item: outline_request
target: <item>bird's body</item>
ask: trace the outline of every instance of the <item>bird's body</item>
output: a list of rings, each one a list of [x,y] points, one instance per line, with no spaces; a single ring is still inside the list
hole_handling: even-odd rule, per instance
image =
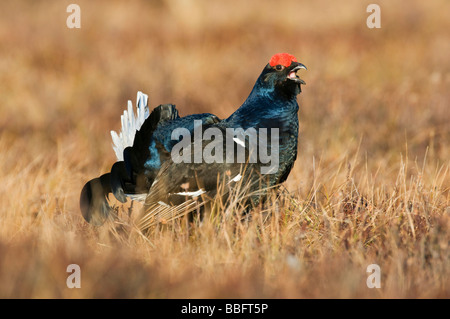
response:
[[[221,188],[221,194],[225,196],[234,185],[248,185],[248,191],[252,192],[258,188],[274,186],[285,181],[291,170],[297,155],[298,131],[298,106],[296,96],[301,92],[300,85],[305,83],[295,75],[300,68],[307,69],[292,56],[287,54],[278,54],[273,57],[264,69],[246,101],[227,119],[221,120],[214,115],[207,113],[180,117],[174,105],[161,105],[154,109],[135,133],[133,143],[123,149],[123,161],[116,162],[109,173],[87,183],[82,191],[80,203],[83,215],[87,221],[96,224],[102,224],[110,209],[106,199],[108,193],[112,192],[119,201],[125,202],[127,197],[145,199],[145,212],[142,225],[149,225],[150,216],[154,220],[162,216],[179,216],[181,209],[185,212],[198,206],[198,198],[203,203],[215,197],[218,191],[218,181],[223,181],[227,187]],[[277,162],[275,166],[267,169],[267,157],[269,153]],[[186,133],[190,137],[172,136],[177,128]],[[257,197],[252,196],[250,202]],[[198,151],[203,152],[204,158]]]

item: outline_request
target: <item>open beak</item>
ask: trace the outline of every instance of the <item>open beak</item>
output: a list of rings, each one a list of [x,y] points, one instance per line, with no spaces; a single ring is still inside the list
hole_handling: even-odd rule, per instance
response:
[[[297,62],[293,62],[291,66],[292,68],[288,74],[287,78],[290,80],[291,80],[304,85],[306,84],[305,81],[299,78],[296,73],[298,70],[303,69],[307,70],[306,66],[301,63]]]

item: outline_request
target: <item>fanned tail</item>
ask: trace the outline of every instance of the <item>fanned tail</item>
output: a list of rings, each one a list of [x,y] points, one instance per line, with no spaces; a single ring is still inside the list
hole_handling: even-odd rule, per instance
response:
[[[128,108],[121,117],[122,128],[119,134],[114,131],[110,131],[113,141],[113,147],[118,161],[111,167],[111,172],[91,180],[85,184],[81,192],[80,199],[80,206],[83,217],[89,223],[97,226],[102,225],[111,213],[113,211],[108,202],[108,196],[110,192],[122,203],[126,202],[126,197],[130,195],[137,199],[143,193],[147,193],[149,188],[142,170],[144,158],[148,158],[148,149],[149,141],[152,137],[158,125],[168,120],[175,119],[179,117],[178,113],[174,105],[169,104],[157,106],[150,114],[148,107],[148,96],[139,91],[137,95],[137,114],[133,112],[132,102],[128,100]]]
[[[135,138],[136,131],[140,129],[150,114],[148,106],[148,96],[140,91],[138,91],[136,105],[137,111],[136,116],[133,110],[133,106],[131,100],[128,101],[128,108],[124,112],[121,118],[121,122],[122,128],[118,135],[118,133],[114,131],[111,131],[111,135],[113,142],[113,148],[119,162],[123,160],[123,152],[126,147],[132,146]]]
[[[111,193],[110,180],[110,174],[108,173],[91,180],[85,184],[81,192],[80,199],[80,209],[85,220],[89,223],[96,226],[101,226],[110,215],[112,210],[107,200],[108,193]]]

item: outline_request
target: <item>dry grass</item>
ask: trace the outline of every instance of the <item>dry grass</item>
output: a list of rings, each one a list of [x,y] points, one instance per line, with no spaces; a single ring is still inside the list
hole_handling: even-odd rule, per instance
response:
[[[259,1],[157,1],[150,2],[78,1],[82,11],[82,29],[70,30],[65,27],[67,2],[27,1],[1,2],[0,7],[0,204],[0,297],[41,298],[112,298],[189,298],[300,298],[304,297],[395,298],[449,298],[450,184],[450,89],[450,26],[448,1],[413,1],[404,6],[381,0],[382,29],[372,31],[365,26],[367,2],[277,1],[277,5]],[[83,183],[107,171],[115,160],[108,131],[119,128],[119,117],[128,99],[134,100],[138,89],[150,95],[150,104],[175,103],[182,114],[208,111],[225,118],[245,99],[260,72],[273,53],[288,51],[309,67],[303,77],[307,83],[299,100],[301,128],[299,157],[282,193],[274,194],[270,206],[254,211],[251,220],[239,220],[238,211],[231,206],[222,214],[187,227],[185,220],[156,230],[146,240],[138,236],[126,237],[119,226],[95,228],[83,222],[77,202]],[[66,288],[66,266],[73,263],[81,266],[82,289]],[[381,266],[381,289],[368,289],[366,267],[373,262]],[[123,221],[127,222],[128,207],[117,206]]]

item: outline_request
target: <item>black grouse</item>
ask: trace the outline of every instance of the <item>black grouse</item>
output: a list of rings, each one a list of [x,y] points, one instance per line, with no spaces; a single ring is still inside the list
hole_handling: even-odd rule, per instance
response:
[[[278,185],[286,180],[297,157],[298,131],[298,104],[296,98],[305,82],[297,76],[296,71],[307,68],[290,54],[282,53],[273,56],[263,70],[246,101],[227,119],[220,120],[217,116],[207,113],[180,117],[174,105],[168,104],[158,106],[149,114],[146,104],[147,96],[139,92],[137,105],[138,113],[136,119],[130,105],[122,118],[122,134],[112,133],[118,162],[113,165],[110,172],[85,184],[81,193],[80,206],[84,219],[95,225],[101,225],[112,211],[107,199],[110,192],[120,201],[125,202],[127,198],[144,201],[144,211],[137,223],[143,229],[162,220],[169,220],[193,211],[209,202],[219,194],[225,199],[238,188],[245,207],[258,204],[268,188]]]

